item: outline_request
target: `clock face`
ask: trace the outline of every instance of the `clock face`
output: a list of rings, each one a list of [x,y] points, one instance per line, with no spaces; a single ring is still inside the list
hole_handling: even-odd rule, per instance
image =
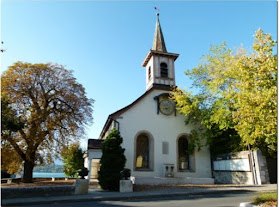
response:
[[[163,100],[160,102],[159,108],[162,113],[166,115],[170,115],[174,110],[174,105],[172,101],[167,99]]]

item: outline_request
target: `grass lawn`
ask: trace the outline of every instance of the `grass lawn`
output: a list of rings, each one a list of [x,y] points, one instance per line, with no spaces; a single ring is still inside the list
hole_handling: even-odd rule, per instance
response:
[[[270,192],[259,193],[259,195],[252,200],[252,203],[256,205],[259,205],[265,207],[271,207],[275,206],[276,207],[277,205],[277,191],[274,191]]]

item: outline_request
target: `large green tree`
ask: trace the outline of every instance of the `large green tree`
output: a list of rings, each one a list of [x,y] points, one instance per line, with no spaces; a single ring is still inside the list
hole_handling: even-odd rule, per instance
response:
[[[193,81],[193,85],[199,91],[195,94],[176,88],[174,91],[174,98],[177,103],[178,110],[187,116],[186,122],[201,122],[203,127],[206,129],[203,135],[209,137],[209,142],[211,146],[221,141],[221,143],[231,142],[233,147],[232,151],[244,148],[249,144],[254,148],[259,148],[267,155],[275,156],[277,151],[277,55],[273,53],[273,49],[276,43],[269,34],[265,34],[260,28],[255,35],[255,39],[251,53],[242,48],[235,51],[228,49],[225,43],[216,46],[212,46],[209,54],[202,57],[199,66],[185,72]]]
[[[73,177],[77,177],[78,175],[78,170],[83,168],[84,166],[84,159],[83,157],[84,153],[82,149],[80,147],[80,143],[77,142],[72,144],[68,147],[64,147],[61,154],[63,163],[64,163],[63,168],[63,170],[66,176]]]
[[[4,71],[1,77],[2,96],[7,97],[9,101],[9,107],[10,105],[21,120],[25,120],[24,127],[16,131],[5,128],[1,130],[2,140],[20,156],[24,163],[23,182],[32,182],[32,172],[35,165],[44,161],[52,162],[52,157],[56,155],[60,152],[62,147],[82,136],[86,125],[92,121],[92,112],[93,100],[87,98],[85,90],[83,86],[77,82],[73,76],[72,71],[66,70],[63,66],[49,63],[45,64],[36,64],[17,62]]]
[[[124,154],[125,148],[124,150],[121,146],[122,141],[123,143],[123,139],[120,134],[116,129],[113,129],[103,142],[102,145],[102,156],[100,162],[101,165],[98,178],[101,188],[105,190],[118,191],[119,189],[119,182],[121,178],[120,172],[123,170],[126,162],[126,159]]]

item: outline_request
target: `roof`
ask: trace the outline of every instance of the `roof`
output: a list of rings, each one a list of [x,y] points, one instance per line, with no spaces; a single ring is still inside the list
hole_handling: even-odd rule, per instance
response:
[[[152,50],[168,53],[167,52],[165,44],[164,38],[160,24],[159,17],[159,13],[155,14],[157,15],[157,20],[155,30],[153,45]]]
[[[173,57],[174,60],[176,60],[179,55],[174,53],[168,53],[166,47],[165,43],[164,38],[160,24],[159,17],[159,13],[157,13],[157,20],[156,24],[154,37],[152,50],[149,51],[142,64],[143,67],[145,67],[150,59],[153,55],[164,56],[169,57]]]
[[[155,55],[169,57],[173,57],[174,61],[176,60],[179,55],[180,54],[172,53],[168,53],[152,50],[150,50],[144,60],[142,64],[143,67],[145,67],[152,56]]]
[[[153,86],[137,99],[133,102],[127,106],[109,115],[107,120],[101,132],[100,136],[101,140],[102,138],[108,129],[112,122],[114,120],[122,114],[138,103],[141,100],[154,90],[157,89],[163,90],[170,91],[172,90],[171,86],[167,85],[159,84],[153,84]]]
[[[103,140],[97,139],[88,139],[88,150],[91,149],[101,149],[101,147]]]

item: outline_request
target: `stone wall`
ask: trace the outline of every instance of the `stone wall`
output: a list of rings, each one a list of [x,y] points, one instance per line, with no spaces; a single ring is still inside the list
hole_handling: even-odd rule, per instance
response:
[[[260,185],[262,184],[269,183],[269,178],[266,159],[259,150],[254,150],[256,151],[252,151],[253,157],[250,155],[249,151],[246,151],[222,154],[212,158],[213,164],[213,176],[215,179],[215,183],[232,184],[256,184]],[[230,165],[225,169],[221,169],[216,170],[215,164],[219,161],[224,161],[229,161]],[[235,161],[235,163],[240,163],[239,166],[233,166]],[[241,166],[241,164],[245,163],[246,166]],[[252,163],[254,163],[254,169],[253,171]],[[246,160],[246,162],[240,162],[243,160]]]
[[[37,197],[59,196],[72,195],[74,194],[75,188],[74,186],[41,186],[37,187],[13,187],[1,188],[1,195],[2,199],[18,198]]]
[[[252,172],[242,172],[238,171],[234,172],[226,171],[213,171],[213,174],[215,179],[215,183],[222,184],[253,184],[253,179]]]
[[[267,165],[266,158],[263,156],[261,151],[259,150],[255,151],[253,151],[254,156],[255,160],[256,171],[258,172],[257,175],[258,184],[262,184],[269,183],[269,177]]]

